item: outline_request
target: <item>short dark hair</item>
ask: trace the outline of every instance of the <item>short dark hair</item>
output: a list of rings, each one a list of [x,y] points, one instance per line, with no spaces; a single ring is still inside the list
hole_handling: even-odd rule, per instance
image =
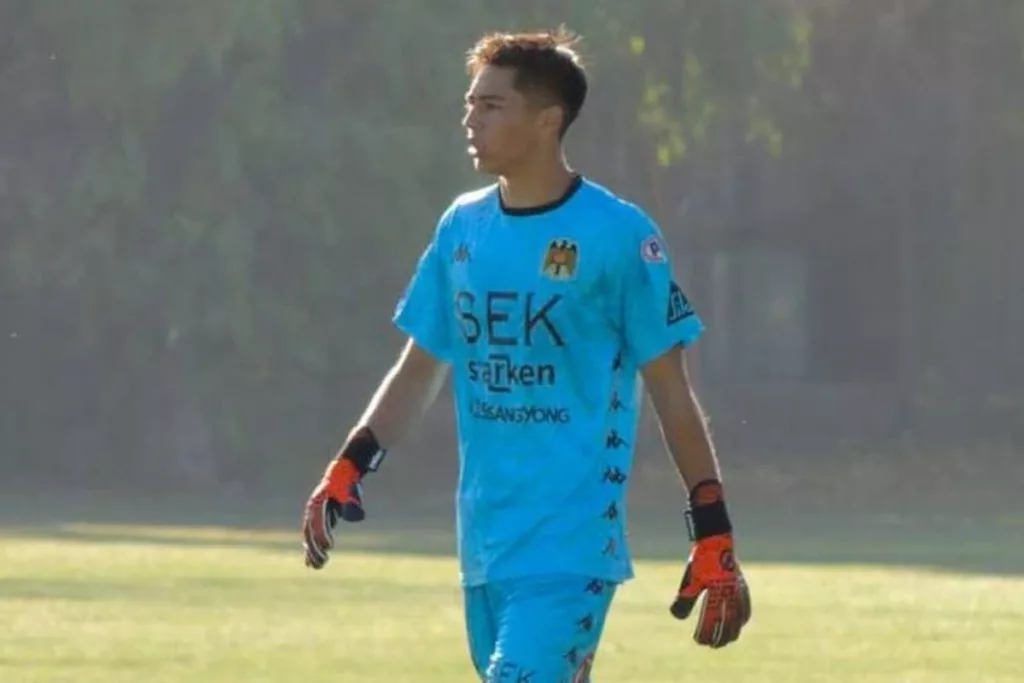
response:
[[[467,53],[467,70],[472,77],[487,66],[514,68],[516,89],[529,94],[538,94],[562,107],[564,114],[561,135],[565,133],[578,116],[586,99],[588,84],[581,58],[575,47],[580,37],[561,26],[558,30],[521,33],[490,33],[482,37]]]

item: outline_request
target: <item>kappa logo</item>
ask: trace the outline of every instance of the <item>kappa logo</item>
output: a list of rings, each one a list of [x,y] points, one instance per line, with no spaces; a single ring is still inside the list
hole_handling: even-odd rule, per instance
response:
[[[468,247],[465,243],[460,243],[453,253],[453,261],[458,264],[469,262],[471,259],[471,254]]]
[[[567,239],[557,239],[551,241],[546,250],[542,264],[542,273],[552,279],[561,281],[574,279],[577,271],[579,256],[579,248],[577,242]]]
[[[576,624],[581,631],[589,633],[593,630],[595,624],[595,620],[592,614],[588,614],[577,621]]]
[[[610,450],[625,447],[627,443],[619,434],[616,429],[612,429],[606,437],[606,448]]]
[[[602,482],[608,482],[621,485],[627,480],[628,475],[618,467],[607,467],[602,478]]]
[[[643,241],[641,248],[641,255],[644,261],[651,263],[667,263],[667,256],[665,250],[660,240],[657,236],[652,236]]]

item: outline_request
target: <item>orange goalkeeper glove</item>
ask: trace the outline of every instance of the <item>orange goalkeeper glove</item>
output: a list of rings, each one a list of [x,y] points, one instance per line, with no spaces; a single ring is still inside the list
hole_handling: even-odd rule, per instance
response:
[[[385,455],[371,431],[364,426],[354,432],[339,455],[328,466],[321,480],[311,494],[306,504],[302,523],[306,566],[315,569],[321,569],[328,562],[329,552],[334,546],[333,530],[339,520],[358,522],[366,518],[363,506],[361,481],[368,472],[376,470]]]
[[[695,627],[694,640],[701,645],[719,649],[738,639],[743,628],[749,621],[752,611],[749,589],[736,559],[731,525],[724,502],[721,483],[710,479],[695,486],[690,496],[690,509],[687,514],[690,534],[693,545],[676,598],[670,612],[678,619],[687,619],[703,593],[707,592]]]

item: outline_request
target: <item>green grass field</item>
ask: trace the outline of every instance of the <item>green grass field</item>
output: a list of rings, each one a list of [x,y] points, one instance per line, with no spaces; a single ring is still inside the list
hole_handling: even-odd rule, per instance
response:
[[[381,524],[347,538],[351,549],[337,556],[321,574],[303,568],[296,532],[219,526],[128,525],[94,522],[40,526],[10,524],[0,537],[0,681],[7,683],[182,683],[361,681],[436,683],[474,680],[466,651],[454,560],[446,552],[450,536]],[[981,525],[987,536],[939,520],[920,534],[918,522],[876,521],[873,527],[820,530],[794,528],[788,537],[760,532],[752,520],[743,555],[755,602],[755,616],[740,642],[718,653],[698,649],[690,639],[692,624],[675,622],[666,610],[681,569],[681,551],[654,530],[638,546],[639,560],[636,579],[619,592],[594,671],[597,682],[805,683],[1008,683],[1024,679],[1024,574],[1015,572],[1024,556],[1020,524]]]

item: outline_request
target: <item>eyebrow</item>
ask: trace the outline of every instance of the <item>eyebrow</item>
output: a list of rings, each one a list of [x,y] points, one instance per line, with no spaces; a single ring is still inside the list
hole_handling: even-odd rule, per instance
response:
[[[464,98],[467,103],[477,102],[504,102],[507,100],[504,96],[493,94],[480,94],[467,93]]]

